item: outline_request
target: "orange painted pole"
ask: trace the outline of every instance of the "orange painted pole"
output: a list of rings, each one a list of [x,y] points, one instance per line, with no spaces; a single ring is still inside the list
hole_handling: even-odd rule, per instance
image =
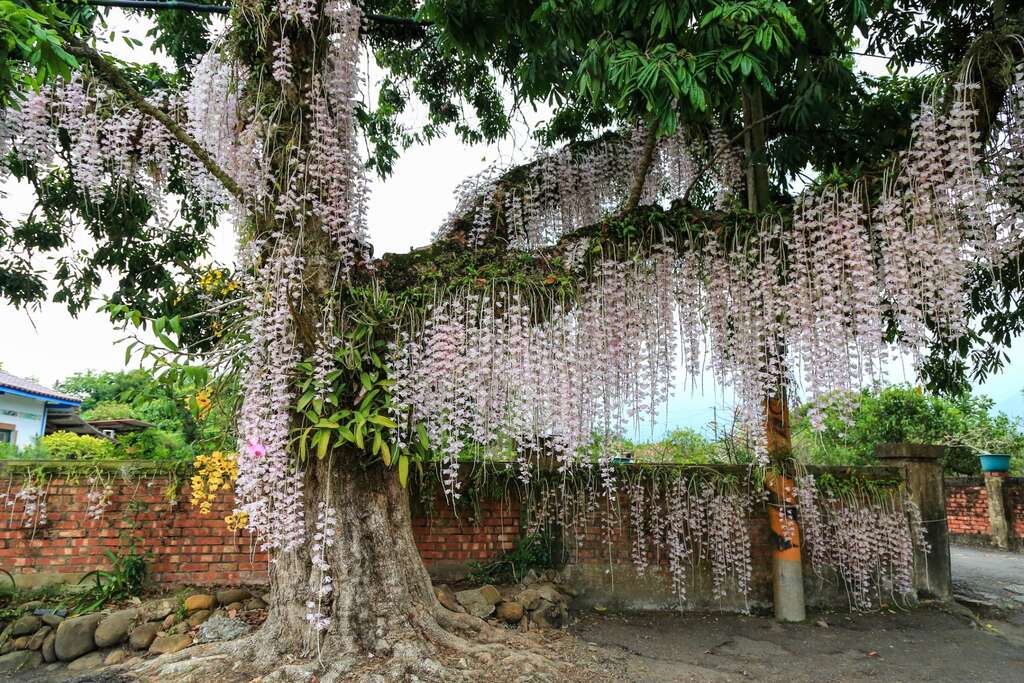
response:
[[[765,482],[771,496],[769,503],[769,521],[774,540],[772,560],[773,570],[773,597],[776,619],[785,622],[804,621],[806,616],[802,571],[801,542],[794,483],[785,473],[783,460],[790,456],[792,444],[786,393],[784,388],[766,402],[767,447],[773,469],[768,472]]]

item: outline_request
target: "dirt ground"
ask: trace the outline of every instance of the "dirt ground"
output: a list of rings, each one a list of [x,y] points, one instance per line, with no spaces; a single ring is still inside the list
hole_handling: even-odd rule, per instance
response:
[[[965,611],[923,607],[907,612],[872,614],[816,614],[804,624],[782,625],[767,617],[690,614],[584,615],[572,630],[579,640],[579,663],[599,669],[612,680],[652,683],[742,681],[776,681],[788,683],[850,681],[926,681],[986,683],[1024,681],[1024,626],[1002,621],[975,621]]]
[[[960,603],[926,604],[912,610],[863,614],[843,612],[811,614],[805,624],[779,624],[769,616],[661,613],[614,614],[591,611],[575,614],[570,631],[530,632],[529,638],[568,664],[560,675],[532,675],[497,659],[487,666],[460,661],[448,662],[461,681],[583,683],[628,682],[649,683],[758,681],[788,683],[876,681],[893,682],[1024,683],[1024,555],[983,549],[954,547],[952,554],[955,591]],[[90,673],[74,673],[57,664],[15,676],[17,683],[123,683],[169,679],[168,675],[148,676],[137,671],[111,669]],[[246,683],[254,677],[227,665],[215,683]],[[178,681],[215,681],[186,675],[170,677]],[[316,674],[290,680],[316,681]],[[186,657],[200,647],[178,653]]]
[[[813,614],[805,624],[781,625],[770,617],[714,614],[643,613],[639,614],[580,614],[569,633],[549,632],[540,638],[571,665],[556,680],[549,675],[531,676],[501,667],[497,661],[481,681],[537,681],[599,683],[607,681],[649,683],[756,681],[792,683],[866,681],[918,681],[987,683],[1024,682],[1024,612],[1012,615],[1013,621],[976,619],[968,609],[957,607],[924,606],[905,612],[866,614]],[[132,671],[81,673],[39,669],[16,676],[17,682],[72,681],[79,683],[123,683],[156,680]],[[248,681],[253,677],[225,670],[221,681]],[[198,680],[187,675],[177,680]],[[474,680],[473,674],[459,680]]]

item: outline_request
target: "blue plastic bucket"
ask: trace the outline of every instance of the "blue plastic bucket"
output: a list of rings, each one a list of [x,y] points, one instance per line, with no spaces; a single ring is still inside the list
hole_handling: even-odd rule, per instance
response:
[[[1008,472],[1010,463],[1010,456],[1005,454],[984,454],[979,456],[982,472]]]

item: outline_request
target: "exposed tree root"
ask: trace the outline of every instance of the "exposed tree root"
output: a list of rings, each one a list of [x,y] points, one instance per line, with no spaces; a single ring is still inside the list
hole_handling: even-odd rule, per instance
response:
[[[388,633],[376,650],[359,650],[349,638],[326,638],[316,654],[306,658],[279,654],[263,629],[249,637],[234,641],[197,646],[149,661],[126,673],[133,680],[187,683],[203,681],[234,682],[291,682],[318,683],[408,681],[435,683],[490,681],[549,681],[582,679],[595,680],[595,672],[586,672],[561,658],[555,644],[572,637],[558,632],[537,632],[526,634],[493,626],[471,615],[453,613],[440,607],[423,617],[414,619],[410,628]]]

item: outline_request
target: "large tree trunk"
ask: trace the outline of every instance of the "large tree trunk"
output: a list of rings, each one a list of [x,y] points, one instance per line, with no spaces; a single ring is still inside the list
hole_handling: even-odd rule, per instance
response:
[[[388,653],[394,641],[415,632],[434,619],[439,607],[412,535],[407,490],[400,485],[394,471],[377,465],[364,469],[356,453],[340,451],[307,467],[305,478],[306,537],[313,540],[320,503],[324,501],[337,513],[336,543],[324,553],[335,589],[322,602],[322,612],[331,619],[330,627],[322,634],[323,646],[333,650]],[[309,543],[297,552],[280,553],[271,569],[271,596],[269,617],[264,628],[269,641],[283,652],[311,652],[317,644],[317,635],[307,618],[307,600],[315,600],[321,574],[311,564],[311,548]]]
[[[307,619],[307,600],[315,600],[320,574],[311,562],[311,543],[294,552],[278,553],[272,565],[269,615],[262,628],[240,648],[251,658],[245,667],[263,673],[280,668],[281,680],[308,680],[294,672],[316,673],[319,681],[380,680],[374,676],[380,672],[390,680],[416,680],[436,682],[492,680],[495,668],[511,667],[530,672],[556,672],[562,666],[512,631],[493,627],[473,616],[448,611],[438,603],[412,535],[408,492],[400,485],[395,471],[376,465],[364,469],[357,453],[337,451],[332,456],[308,465],[305,476],[305,501],[308,538],[313,539],[321,500],[337,512],[336,542],[326,554],[334,589],[322,612],[330,617],[329,627],[318,635]],[[233,657],[241,649],[228,643],[227,650]]]

